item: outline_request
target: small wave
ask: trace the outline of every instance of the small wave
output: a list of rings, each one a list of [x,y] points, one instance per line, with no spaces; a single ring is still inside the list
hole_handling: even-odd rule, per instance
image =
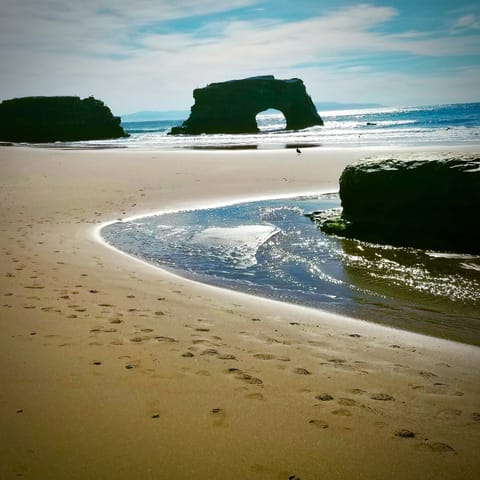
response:
[[[194,234],[190,241],[194,245],[203,247],[224,260],[233,260],[234,264],[240,267],[244,268],[257,264],[256,254],[260,246],[266,242],[270,238],[279,231],[274,226],[266,225],[241,225],[234,227],[211,227]]]

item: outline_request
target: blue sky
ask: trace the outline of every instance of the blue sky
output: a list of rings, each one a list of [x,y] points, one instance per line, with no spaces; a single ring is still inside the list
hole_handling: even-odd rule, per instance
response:
[[[319,0],[142,0],[83,0],[79,3],[56,0],[2,0],[0,6],[0,99],[31,95],[93,95],[105,101],[117,115],[140,110],[187,110],[193,102],[192,90],[212,82],[258,75],[273,74],[278,78],[302,77],[314,101],[357,103],[373,102],[393,106],[480,101],[480,5],[478,1],[448,0],[375,0],[367,2]]]

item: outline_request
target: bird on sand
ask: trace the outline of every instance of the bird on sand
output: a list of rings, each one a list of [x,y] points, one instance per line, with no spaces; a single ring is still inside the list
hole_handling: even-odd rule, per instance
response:
[[[298,148],[296,148],[296,150],[297,154],[301,154],[302,153],[300,149]]]

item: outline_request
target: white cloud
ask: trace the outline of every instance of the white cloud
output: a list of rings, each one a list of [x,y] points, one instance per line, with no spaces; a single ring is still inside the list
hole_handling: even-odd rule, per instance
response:
[[[204,23],[194,32],[155,33],[151,26],[159,22],[200,14],[205,15],[237,7],[254,6],[256,0],[232,0],[226,3],[215,0],[184,0],[172,2],[165,0],[137,0],[133,6],[131,1],[117,0],[112,8],[109,3],[87,0],[66,5],[58,0],[7,0],[0,8],[0,97],[40,94],[46,95],[65,94],[94,95],[106,101],[117,114],[143,109],[166,109],[186,108],[192,104],[192,89],[211,82],[269,73],[285,78],[296,76],[303,78],[312,96],[318,100],[379,101],[374,95],[416,95],[414,88],[423,88],[424,95],[433,93],[421,76],[377,73],[366,63],[353,60],[373,54],[398,53],[428,56],[442,56],[464,54],[476,55],[480,52],[479,37],[475,35],[438,36],[427,32],[405,32],[394,35],[380,32],[378,28],[398,16],[397,9],[360,4],[301,21],[289,22],[277,19]],[[473,91],[465,71],[456,71],[450,82],[453,91],[455,83]],[[328,67],[333,63],[340,64],[344,62],[349,66],[343,69]],[[307,68],[311,65],[324,64],[322,68]],[[465,19],[460,23],[472,25],[472,20]]]
[[[339,101],[350,103],[378,103],[390,106],[404,106],[427,105],[479,101],[478,92],[478,80],[480,76],[480,67],[453,69],[450,75],[428,72],[419,74],[409,73],[388,72],[380,75],[376,71],[352,72],[344,69],[340,71],[335,68],[328,69],[320,68],[305,69],[303,78],[311,93],[315,100]],[[287,75],[291,72],[285,71]]]
[[[453,30],[455,31],[476,30],[480,30],[480,19],[476,15],[472,14],[467,14],[457,19],[453,25]]]

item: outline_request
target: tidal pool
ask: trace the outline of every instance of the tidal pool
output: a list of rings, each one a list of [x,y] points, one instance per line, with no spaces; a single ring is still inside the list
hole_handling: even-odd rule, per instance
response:
[[[312,211],[340,208],[337,194],[315,196],[256,201],[214,208],[155,215],[106,225],[100,233],[108,243],[129,254],[193,280],[282,301],[321,309],[373,322],[480,346],[480,257],[377,245],[325,235],[304,214]]]

